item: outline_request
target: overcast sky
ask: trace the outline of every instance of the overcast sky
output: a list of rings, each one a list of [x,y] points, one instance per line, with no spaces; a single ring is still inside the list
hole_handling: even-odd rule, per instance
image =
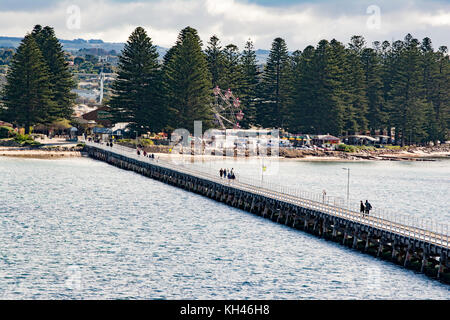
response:
[[[256,48],[269,49],[274,38],[281,37],[285,39],[290,50],[303,49],[308,45],[316,45],[319,40],[335,38],[347,44],[352,35],[363,35],[369,44],[376,40],[393,40],[402,39],[408,32],[420,39],[426,36],[431,38],[435,48],[441,45],[449,45],[450,31],[450,0],[360,0],[356,1],[344,0],[339,1],[321,0],[312,1],[298,0],[139,0],[71,0],[67,1],[45,0],[0,0],[0,36],[22,36],[37,24],[53,26],[59,38],[66,39],[82,38],[87,39],[100,39],[111,42],[125,42],[134,28],[138,26],[145,27],[154,44],[166,47],[173,45],[180,30],[187,26],[196,28],[205,44],[211,35],[216,34],[224,44],[233,43],[242,48],[248,37],[253,40]]]

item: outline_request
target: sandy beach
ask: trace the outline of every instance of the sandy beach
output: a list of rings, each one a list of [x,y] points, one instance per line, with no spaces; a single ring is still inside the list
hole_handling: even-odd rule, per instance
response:
[[[60,158],[81,157],[82,155],[81,148],[74,147],[56,148],[52,149],[40,148],[34,149],[18,148],[4,147],[0,147],[0,156],[8,157],[25,158],[30,158],[49,159]]]

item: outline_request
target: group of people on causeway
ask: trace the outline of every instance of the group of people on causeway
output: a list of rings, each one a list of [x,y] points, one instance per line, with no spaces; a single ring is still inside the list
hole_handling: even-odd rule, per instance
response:
[[[372,210],[372,206],[367,199],[365,203],[364,204],[362,200],[360,202],[360,213],[362,213],[363,217],[365,214],[369,215],[371,208]]]
[[[233,170],[235,169],[233,167],[231,170],[223,169],[222,168],[219,170],[219,174],[221,178],[227,178],[233,180],[236,178]]]
[[[146,157],[153,159],[155,159],[155,157],[153,153],[151,154],[148,153],[144,150],[137,149],[137,155],[140,156],[142,152],[142,154],[145,158]]]

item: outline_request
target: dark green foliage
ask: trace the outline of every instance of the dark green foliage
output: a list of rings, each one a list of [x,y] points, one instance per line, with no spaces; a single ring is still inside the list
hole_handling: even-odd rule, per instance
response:
[[[446,141],[449,125],[449,58],[445,47],[440,48],[437,52],[433,50],[430,39],[425,38],[421,44],[409,34],[404,41],[386,42],[375,42],[373,48],[364,48],[364,39],[359,36],[353,36],[347,49],[334,39],[330,43],[323,39],[315,49],[309,45],[303,52],[295,51],[292,57],[293,80],[294,90],[292,96],[293,102],[289,111],[293,116],[289,130],[320,134],[331,133],[335,135],[357,133],[365,134],[367,129],[373,134],[378,133],[390,135],[391,129],[395,129],[395,139],[402,144],[423,143],[430,141]]]
[[[17,134],[16,133],[12,128],[5,126],[0,126],[0,139],[8,138],[13,137]]]
[[[241,55],[237,46],[232,44],[228,44],[223,50],[223,64],[224,70],[221,79],[219,83],[219,87],[226,90],[230,88],[234,95],[242,98],[243,88],[246,87],[245,78],[244,80],[242,64],[240,62]]]
[[[391,111],[391,116],[392,122],[401,141],[402,147],[407,142],[417,141],[422,138],[424,127],[424,120],[425,102],[423,94],[424,93],[422,84],[423,78],[423,74],[420,65],[421,56],[418,41],[408,34],[403,43],[401,52],[399,54],[393,79],[392,96],[392,101],[393,107]]]
[[[366,91],[367,104],[368,108],[366,118],[367,116],[368,125],[373,134],[376,130],[385,128],[387,115],[385,105],[383,94],[383,85],[381,76],[382,70],[381,59],[375,50],[370,48],[365,48],[362,52],[361,57],[362,65],[364,72],[364,80]]]
[[[40,123],[48,123],[55,106],[54,97],[51,90],[50,75],[48,67],[42,54],[33,36],[28,33],[21,43],[11,63],[11,67],[7,77],[7,82],[4,93],[4,102],[7,108],[2,112],[2,116],[7,121],[24,126],[27,133],[29,132],[31,126]]]
[[[112,87],[114,94],[110,102],[111,112],[115,122],[129,122],[131,130],[135,130],[139,133],[160,131],[165,126],[166,115],[161,106],[161,76],[160,67],[157,60],[158,54],[154,45],[143,28],[138,26],[130,36],[125,46],[119,59],[118,76]]]
[[[345,85],[348,101],[346,107],[348,112],[344,112],[344,126],[343,131],[349,134],[353,134],[357,132],[363,132],[367,130],[367,115],[368,111],[366,91],[367,93],[367,85],[365,81],[365,76],[362,61],[362,54],[365,42],[364,38],[360,36],[353,36],[346,52],[347,59],[345,68],[346,72],[345,77]]]
[[[72,115],[75,96],[71,91],[75,85],[67,63],[64,58],[64,52],[51,27],[43,27],[36,25],[32,33],[25,36],[12,60],[4,92],[4,107],[2,113],[2,117],[17,125],[25,126],[25,131],[29,132],[31,126],[37,124],[47,124],[58,119],[64,118],[69,119]]]
[[[344,89],[345,61],[345,53],[343,45],[335,40],[330,41],[322,40],[319,44],[315,52],[314,67],[314,74],[316,78],[315,83],[317,90],[315,94],[314,126],[315,132],[320,133],[338,135],[343,131],[345,117],[351,117],[343,112],[354,112],[349,108],[345,109],[345,93]]]
[[[276,38],[273,42],[267,63],[264,70],[262,81],[262,97],[264,100],[258,110],[258,121],[264,127],[271,127],[282,128],[288,124],[291,116],[289,107],[291,102],[292,94],[292,73],[291,66],[286,43],[282,38]]]
[[[222,79],[225,67],[224,64],[224,55],[222,49],[220,45],[220,41],[217,36],[213,35],[208,42],[208,46],[205,52],[207,59],[208,64],[208,68],[211,74],[212,87],[220,86],[222,85],[221,80]]]
[[[215,85],[225,90],[230,89],[241,101],[241,108],[245,115],[240,124],[243,128],[258,126],[269,128],[275,127],[299,133],[344,135],[357,133],[388,134],[395,132],[396,142],[408,144],[444,141],[448,139],[450,116],[450,63],[446,46],[434,51],[431,39],[425,38],[420,42],[408,34],[403,41],[387,42],[374,42],[373,47],[368,49],[362,36],[353,36],[347,47],[335,40],[322,40],[318,44],[290,54],[283,38],[274,39],[268,60],[260,75],[253,43],[248,40],[242,53],[233,43],[222,47],[217,36],[211,36],[206,51],[202,52],[200,39],[195,29],[188,27],[181,31],[175,45],[164,55],[163,64],[159,66],[156,48],[142,28],[137,28],[130,37],[120,57],[118,77],[113,86],[114,95],[109,103],[115,122],[130,122],[130,127],[140,133],[185,128],[192,133],[195,120],[201,120],[205,130],[213,125],[211,105]],[[74,95],[70,92],[74,85],[61,47],[52,28],[37,25],[31,34],[25,37],[13,58],[9,49],[0,51],[0,64],[11,64],[3,92],[0,119],[26,127],[27,133],[31,125],[49,123],[59,118],[71,117]],[[74,61],[77,69],[96,71],[97,57],[92,54]]]
[[[11,61],[14,54],[14,49],[10,48],[0,48],[0,65],[9,65]]]
[[[292,116],[291,126],[292,130],[300,132],[313,132],[315,119],[314,109],[315,103],[315,99],[314,90],[316,78],[313,64],[313,60],[315,57],[315,49],[311,46],[307,46],[303,52],[297,51],[294,53],[293,68],[293,83],[294,87],[293,94]]]
[[[421,46],[422,56],[423,86],[425,102],[432,103],[432,107],[429,111],[429,116],[426,121],[426,130],[430,140],[436,141],[441,140],[445,140],[448,128],[450,103],[449,64],[449,60],[446,47],[440,47],[438,51],[434,52],[430,38],[424,38]]]
[[[247,40],[244,50],[241,56],[242,74],[243,78],[242,80],[245,85],[241,86],[241,94],[240,99],[242,102],[242,107],[244,114],[244,118],[240,124],[244,128],[249,128],[253,124],[257,124],[257,109],[259,94],[259,79],[260,73],[258,69],[256,55],[252,40]]]
[[[193,134],[194,120],[202,121],[204,130],[212,126],[211,102],[211,92],[212,84],[206,56],[201,49],[201,41],[196,30],[190,27],[186,27],[180,33],[174,47],[168,51],[167,55],[164,59],[164,84],[165,102],[168,108],[169,117],[168,121],[170,129],[185,128]]]
[[[75,94],[70,91],[76,86],[71,73],[69,70],[68,64],[65,60],[62,45],[56,37],[53,28],[47,26],[43,28],[37,24],[33,30],[32,34],[38,45],[49,70],[49,77],[54,104],[54,108],[49,112],[49,116],[54,120],[63,118],[64,119],[68,119],[72,116],[74,103],[76,98]]]
[[[323,133],[338,134],[342,131],[344,118],[345,101],[344,88],[344,74],[345,52],[344,47],[338,42],[334,40],[330,42],[322,39],[315,50],[312,46],[306,47],[303,53],[295,58],[294,68],[295,72],[294,82],[295,86],[294,95],[293,112],[294,118],[292,122],[292,126],[294,130],[312,133]]]

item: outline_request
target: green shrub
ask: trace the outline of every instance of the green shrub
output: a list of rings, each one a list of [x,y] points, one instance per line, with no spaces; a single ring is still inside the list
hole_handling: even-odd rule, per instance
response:
[[[137,144],[144,146],[144,147],[149,146],[153,146],[154,144],[154,142],[150,139],[138,139],[138,143],[136,143],[136,139],[119,139],[115,141],[119,144],[126,144],[124,145],[130,144],[134,146]]]
[[[391,150],[403,150],[407,149],[407,146],[403,147],[396,145],[386,145],[385,148]]]
[[[376,151],[376,148],[373,146],[355,146],[357,150],[363,150],[372,151]]]
[[[135,143],[135,140],[129,139],[117,139],[116,142],[119,143]]]
[[[20,134],[16,135],[14,139],[16,142],[23,143],[27,141],[34,141],[32,137],[29,135],[25,134],[21,135],[23,134]]]
[[[154,144],[155,143],[151,140],[149,139],[143,139],[139,140],[139,143],[145,147],[146,146],[153,146]]]
[[[12,128],[5,126],[0,126],[0,139],[9,138],[9,137],[13,137],[17,134]]]
[[[19,134],[15,136],[14,141],[22,145],[23,146],[36,146],[41,145],[41,143],[34,140],[30,135],[24,134]]]
[[[336,148],[336,150],[346,152],[352,153],[357,151],[356,147],[354,146],[343,144],[339,144]]]

